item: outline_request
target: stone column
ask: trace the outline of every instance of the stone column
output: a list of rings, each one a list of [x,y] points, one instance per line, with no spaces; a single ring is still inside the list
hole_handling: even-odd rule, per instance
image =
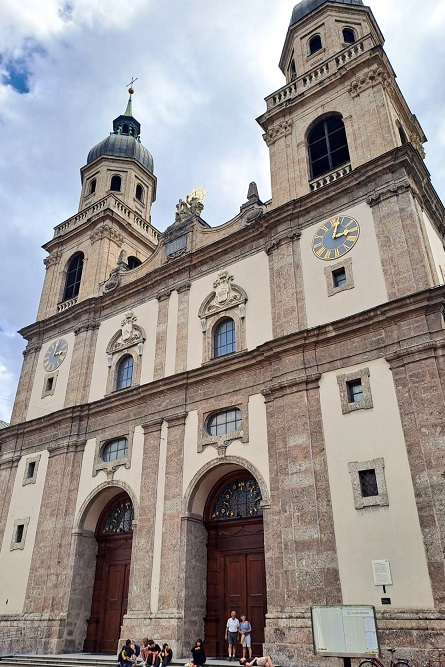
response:
[[[47,652],[65,652],[65,619],[68,608],[72,578],[71,535],[75,517],[75,508],[85,441],[50,446],[48,466],[41,506],[23,613],[48,615],[52,621],[46,630],[46,638],[39,650]]]
[[[65,398],[65,407],[82,404],[88,402],[97,340],[99,326],[101,322],[93,318],[77,326],[74,331],[75,335],[75,340]]]
[[[417,346],[411,350],[407,349],[398,351],[386,357],[392,371],[411,472],[419,519],[424,541],[435,606],[443,610],[445,606],[445,486],[444,478],[445,460],[445,344],[442,340]]]
[[[165,367],[165,360],[167,340],[167,335],[168,315],[170,291],[168,290],[160,293],[157,297],[159,303],[157,325],[155,350],[154,371],[153,379],[156,380],[164,377]]]
[[[303,280],[301,262],[300,245],[299,240],[302,233],[295,231],[290,231],[284,236],[266,243],[266,251],[269,256],[269,263],[272,311],[273,331],[274,337],[279,337],[307,328],[307,323],[304,297]]]
[[[177,328],[176,351],[176,362],[175,371],[178,373],[187,370],[187,358],[188,336],[189,304],[189,300],[191,283],[185,283],[177,288],[178,294],[178,313]]]
[[[25,421],[29,405],[29,402],[33,386],[39,355],[41,348],[41,343],[29,343],[23,353],[24,359],[11,418],[11,425]]]
[[[183,632],[182,655],[186,656],[190,655],[192,643],[196,638],[204,636],[204,620],[206,613],[207,589],[207,531],[204,525],[202,517],[189,515],[182,517],[180,554],[178,585],[178,610],[183,610]]]
[[[291,655],[296,662],[308,663],[313,659],[309,607],[313,604],[339,604],[342,600],[338,568],[327,464],[325,454],[319,388],[319,374],[296,380],[292,383],[275,384],[263,392],[266,398],[270,471],[271,507],[264,516],[266,573],[268,612],[266,619],[266,651],[285,663]]]

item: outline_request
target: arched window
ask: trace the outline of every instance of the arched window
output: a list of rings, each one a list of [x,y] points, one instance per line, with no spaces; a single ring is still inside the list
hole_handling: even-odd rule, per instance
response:
[[[128,124],[124,124],[122,130],[123,134],[128,134],[129,132],[129,126]]]
[[[348,162],[350,158],[349,153],[344,125],[341,116],[335,115],[318,122],[309,134],[308,139],[310,161],[312,178],[316,178]]]
[[[132,532],[133,528],[134,510],[130,497],[125,497],[116,502],[109,511],[103,524],[100,533],[102,535],[113,535]]]
[[[289,65],[289,77],[291,81],[294,80],[297,76],[296,67],[294,58],[292,58]]]
[[[91,194],[95,193],[96,189],[96,183],[97,185],[96,179],[92,179],[90,182],[89,189],[89,194]]]
[[[102,458],[104,462],[108,463],[122,458],[127,455],[128,447],[128,442],[126,438],[121,438],[110,441],[103,447],[102,454]]]
[[[135,268],[141,264],[141,260],[133,256],[129,256],[127,259],[127,265],[129,270],[131,270]]]
[[[225,485],[216,498],[213,504],[211,512],[211,520],[215,521],[245,518],[253,518],[262,516],[263,513],[260,505],[262,498],[261,491],[255,479],[251,478],[240,478],[232,481]]]
[[[343,41],[346,43],[354,43],[356,40],[355,32],[352,29],[348,28],[344,28],[343,31]]]
[[[241,427],[242,419],[242,412],[237,408],[232,409],[216,413],[210,417],[207,423],[207,431],[210,435],[217,436],[235,432]]]
[[[68,266],[64,291],[62,300],[66,301],[78,295],[82,273],[84,256],[81,252],[74,255],[69,262]]]
[[[405,132],[401,126],[398,127],[400,139],[402,145],[408,143],[408,140]]]
[[[115,191],[119,192],[121,189],[121,177],[118,175],[114,175],[111,180],[110,189],[111,191]]]
[[[321,50],[322,46],[321,36],[319,35],[314,35],[309,41],[309,53],[312,54],[316,53],[317,51]]]
[[[216,326],[214,333],[214,357],[219,357],[236,351],[235,321],[232,318],[225,319]]]
[[[116,390],[118,390],[130,387],[132,383],[133,367],[133,358],[131,355],[127,355],[120,361],[118,366],[117,373],[116,386]]]
[[[141,185],[137,183],[135,195],[136,199],[137,199],[142,202],[143,200],[143,189]]]

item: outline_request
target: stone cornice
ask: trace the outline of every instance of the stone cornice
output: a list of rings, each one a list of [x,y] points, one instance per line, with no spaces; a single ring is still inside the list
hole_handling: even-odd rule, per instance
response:
[[[150,383],[125,390],[92,403],[65,408],[49,415],[2,429],[2,441],[5,445],[4,456],[10,456],[7,447],[20,447],[22,454],[47,447],[38,436],[42,429],[60,433],[60,438],[54,446],[64,448],[67,440],[77,446],[82,442],[93,420],[115,411],[131,411],[133,423],[143,423],[148,430],[159,427],[164,418],[171,423],[175,416],[167,413],[154,415],[150,422],[149,407],[156,399],[169,393],[176,410],[182,410],[175,415],[181,422],[187,410],[195,409],[195,404],[187,405],[187,390],[201,385],[211,378],[215,386],[222,379],[252,370],[256,375],[249,386],[251,393],[260,393],[265,386],[266,399],[281,392],[295,391],[295,386],[301,384],[301,390],[317,387],[319,374],[357,363],[368,363],[372,359],[387,358],[392,367],[403,364],[405,359],[415,361],[421,355],[443,354],[445,347],[445,332],[440,326],[445,297],[445,286],[440,286],[393,301],[335,322],[294,333],[269,341],[251,351],[244,351],[213,360],[195,369],[166,377]],[[394,338],[394,331],[400,323],[421,319],[436,322],[437,329],[404,339]],[[275,375],[279,370],[279,361],[290,355],[296,360],[293,371],[294,377],[288,377],[285,372]],[[359,341],[364,338],[363,349],[358,345],[355,352],[349,351],[351,341]],[[369,336],[373,341],[373,347],[369,348]],[[137,417],[138,405],[141,417]]]
[[[261,392],[265,398],[265,403],[270,402],[285,395],[302,391],[306,391],[318,388],[321,377],[321,374],[316,373],[300,377],[290,378],[283,381],[279,381],[275,383],[268,384],[262,392]]]

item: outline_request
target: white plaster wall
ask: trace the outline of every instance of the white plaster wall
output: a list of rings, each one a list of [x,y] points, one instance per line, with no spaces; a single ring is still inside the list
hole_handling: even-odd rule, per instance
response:
[[[203,336],[198,311],[203,301],[213,291],[213,283],[220,271],[227,270],[234,278],[233,282],[241,287],[246,291],[248,298],[246,306],[246,341],[247,349],[251,350],[268,340],[272,339],[272,322],[270,296],[269,265],[268,258],[265,252],[261,252],[230,265],[221,265],[218,271],[197,280],[193,282],[190,290],[187,369],[199,367],[202,363],[202,354]]]
[[[38,522],[49,457],[48,452],[45,450],[41,452],[34,452],[28,456],[23,456],[19,462],[8,514],[3,541],[0,554],[0,614],[20,614],[23,610]],[[20,519],[25,519],[30,518],[27,530],[24,548],[11,551],[10,547],[14,532],[14,521]],[[32,458],[37,454],[41,455],[35,484],[22,485],[27,458]]]
[[[68,351],[64,360],[58,369],[58,373],[54,394],[42,397],[42,393],[47,374],[43,367],[43,362],[46,352],[51,344],[56,338],[46,341],[42,346],[40,352],[36,370],[29,404],[26,419],[29,420],[42,417],[47,414],[62,409],[64,405],[70,367],[75,339],[75,334],[72,332],[62,336],[68,342]]]
[[[341,319],[387,301],[388,299],[375,231],[371,208],[364,202],[359,205],[339,211],[329,212],[313,226],[303,230],[300,243],[303,274],[303,278],[308,328]],[[360,235],[354,247],[339,260],[324,261],[315,256],[312,250],[312,241],[315,233],[326,220],[337,214],[351,216],[358,221],[360,228]],[[324,269],[337,264],[347,258],[351,258],[354,283],[354,288],[340,292],[332,296],[328,296],[326,278]]]
[[[249,415],[249,442],[244,443],[240,440],[236,440],[230,443],[226,450],[226,456],[234,456],[242,458],[254,465],[264,479],[269,489],[269,470],[266,413],[264,398],[260,393],[249,397],[248,405]],[[211,461],[218,459],[217,450],[212,446],[206,446],[202,452],[198,452],[197,447],[198,429],[204,427],[199,422],[198,413],[194,411],[188,414],[185,431],[184,452],[183,487],[184,494],[195,474]],[[203,506],[210,489],[206,487],[202,489],[203,497],[198,499],[197,504]],[[224,464],[224,459],[219,460]]]
[[[423,212],[423,219],[435,265],[436,271],[437,273],[435,283],[437,285],[445,283],[445,249],[442,241],[425,212]]]
[[[98,333],[89,398],[89,402],[101,399],[105,396],[108,374],[108,357],[106,350],[111,339],[121,327],[121,323],[125,315],[126,310],[102,322]],[[154,361],[156,334],[158,304],[157,300],[153,300],[131,309],[137,317],[136,324],[144,329],[146,336],[142,358],[141,384],[151,382],[153,378]]]
[[[165,376],[171,375],[175,373],[176,357],[176,344],[177,336],[178,314],[178,294],[175,289],[171,294],[169,300],[167,332],[166,343]]]
[[[371,604],[381,607],[381,597],[391,597],[392,607],[433,608],[434,604],[408,461],[391,371],[386,361],[382,359],[359,366],[323,374],[320,384],[321,403],[340,575],[344,604]],[[348,463],[367,461],[378,457],[384,457],[386,481],[390,506],[355,509]],[[337,376],[364,367],[369,367],[373,408],[354,411],[346,415],[342,415]],[[393,581],[384,596],[382,588],[374,585],[370,561],[389,558]]]
[[[99,471],[97,475],[93,477],[92,473],[96,448],[96,439],[88,439],[85,447],[82,461],[82,465],[77,496],[75,516],[77,524],[80,518],[79,513],[86,499],[97,490],[100,485],[107,481],[107,477],[105,471]],[[133,444],[131,462],[131,467],[127,469],[125,466],[120,466],[116,471],[114,475],[114,480],[126,483],[132,490],[139,500],[141,481],[144,437],[142,427],[136,427],[133,438]],[[94,531],[101,511],[110,498],[107,496],[103,501],[92,507],[84,527],[88,530]]]

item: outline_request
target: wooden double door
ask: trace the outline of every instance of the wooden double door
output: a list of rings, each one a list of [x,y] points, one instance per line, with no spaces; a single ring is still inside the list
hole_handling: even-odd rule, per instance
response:
[[[264,552],[263,522],[261,518],[211,523],[207,524],[208,532],[207,589],[207,611],[205,621],[205,640],[206,652],[209,657],[221,657],[227,655],[227,643],[225,639],[226,622],[232,610],[235,610],[238,618],[245,613],[252,626],[252,647],[254,655],[262,655],[262,645],[264,641],[265,616],[267,611]],[[241,644],[237,643],[237,656],[241,657]]]
[[[84,648],[85,652],[92,652],[116,654],[123,617],[127,610],[132,540],[132,532],[124,535],[115,535],[98,538],[98,550],[91,611]]]

